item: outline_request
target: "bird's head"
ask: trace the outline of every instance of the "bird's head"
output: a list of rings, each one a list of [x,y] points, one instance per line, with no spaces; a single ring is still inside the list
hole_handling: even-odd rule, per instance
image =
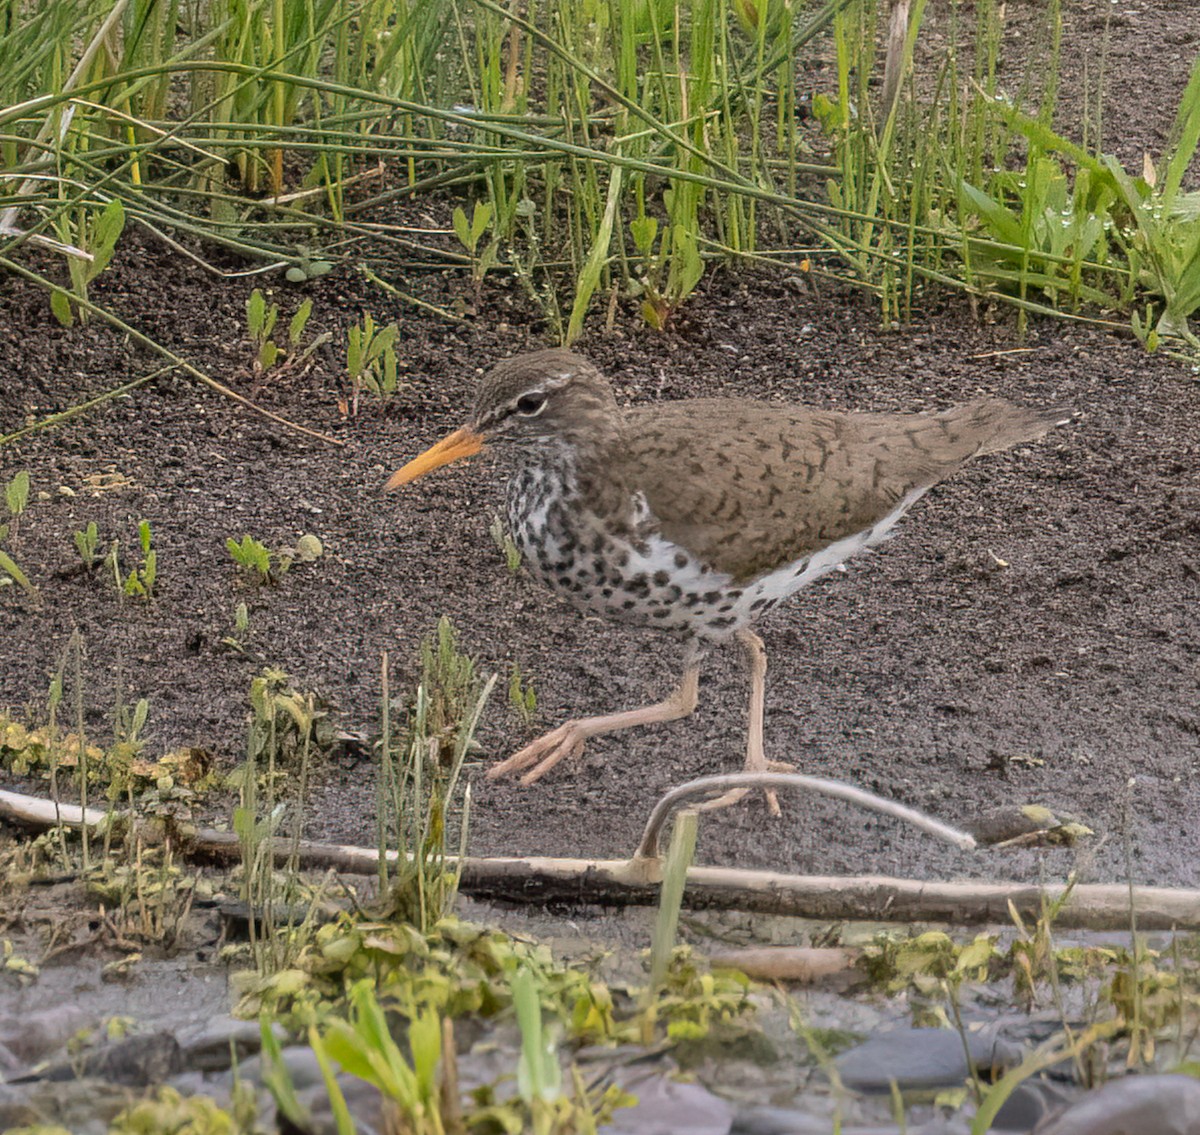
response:
[[[517,356],[497,363],[480,382],[470,423],[459,428],[395,472],[385,484],[388,490],[400,487],[441,466],[480,452],[486,444],[498,443],[530,448],[552,441],[574,446],[616,437],[620,415],[609,383],[589,361],[564,349],[549,349]]]

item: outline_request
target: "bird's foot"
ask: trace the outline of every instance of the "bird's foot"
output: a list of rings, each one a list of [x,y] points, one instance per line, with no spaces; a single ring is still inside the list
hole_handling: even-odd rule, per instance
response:
[[[488,779],[494,779],[535,766],[521,778],[521,784],[527,786],[535,782],[562,760],[575,756],[581,753],[590,734],[581,728],[580,722],[572,720],[537,739],[507,759],[489,769],[486,774]]]

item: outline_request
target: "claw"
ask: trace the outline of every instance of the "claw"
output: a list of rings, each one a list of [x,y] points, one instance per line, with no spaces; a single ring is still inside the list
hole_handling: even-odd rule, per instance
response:
[[[487,779],[494,779],[512,772],[520,772],[532,765],[537,766],[521,777],[521,783],[526,786],[535,782],[562,760],[577,755],[583,751],[587,735],[581,736],[575,720],[568,722],[534,741],[504,761],[490,768],[486,773]]]

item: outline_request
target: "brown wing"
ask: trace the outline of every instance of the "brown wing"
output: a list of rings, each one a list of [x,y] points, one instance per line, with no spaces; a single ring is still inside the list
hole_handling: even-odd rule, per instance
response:
[[[814,552],[842,538],[867,529],[889,514],[909,492],[935,484],[973,455],[994,452],[1041,435],[1063,416],[1029,411],[994,398],[969,403],[935,415],[880,414],[823,412],[731,399],[702,399],[637,408],[627,413],[626,483],[641,489],[667,537],[738,580],[747,580]]]

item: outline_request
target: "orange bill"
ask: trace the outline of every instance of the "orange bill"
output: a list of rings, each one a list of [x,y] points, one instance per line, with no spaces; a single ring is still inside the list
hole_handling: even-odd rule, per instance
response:
[[[385,486],[385,490],[393,490],[406,484],[437,468],[457,460],[474,455],[482,450],[484,443],[482,435],[465,426],[453,432],[409,462],[390,477]]]

